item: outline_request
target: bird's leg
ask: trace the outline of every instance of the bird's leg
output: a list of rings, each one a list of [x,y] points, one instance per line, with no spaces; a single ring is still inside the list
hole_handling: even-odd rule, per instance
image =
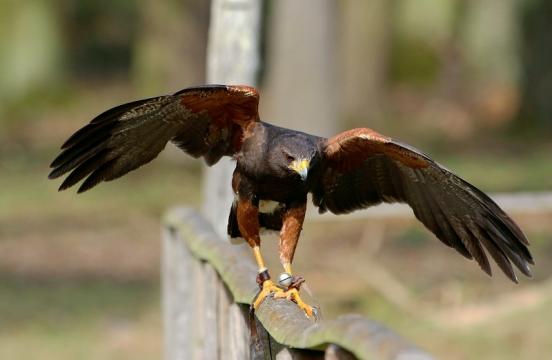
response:
[[[273,293],[275,295],[283,292],[282,288],[278,287],[271,279],[260,252],[260,246],[254,246],[253,249],[255,258],[259,267],[257,278],[257,282],[260,288],[260,291],[257,295],[252,305],[254,309],[257,309],[258,307],[267,296]]]
[[[313,307],[304,302],[299,295],[299,290],[301,285],[305,280],[300,276],[293,276],[291,265],[304,220],[306,209],[306,200],[294,206],[290,206],[283,216],[283,225],[280,234],[279,250],[280,254],[280,259],[285,271],[280,277],[280,285],[287,287],[287,291],[274,294],[274,298],[285,298],[294,302],[303,310],[308,317],[312,317],[314,313]]]
[[[258,307],[267,296],[273,293],[283,292],[282,289],[272,282],[263,258],[260,251],[260,243],[258,211],[258,207],[250,200],[245,200],[239,199],[237,206],[237,213],[238,225],[241,233],[244,238],[252,248],[259,270],[258,269],[257,282],[260,287],[260,291],[256,297],[252,305],[254,309],[257,309]]]

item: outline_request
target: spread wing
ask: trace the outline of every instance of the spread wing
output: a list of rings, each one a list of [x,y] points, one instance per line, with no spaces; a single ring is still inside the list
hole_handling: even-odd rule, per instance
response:
[[[203,157],[209,166],[215,163],[223,156],[231,156],[239,150],[250,126],[259,120],[258,111],[259,95],[255,88],[244,86],[213,85],[184,89],[174,94],[141,100],[117,106],[101,114],[71,136],[62,146],[62,151],[50,165],[53,169],[49,175],[51,179],[70,173],[59,188],[63,190],[74,185],[86,177],[78,192],[86,191],[101,182],[115,179],[153,160],[165,147],[170,140],[188,154],[194,157]]]
[[[321,178],[313,195],[313,200],[321,212],[328,210],[338,215],[385,202],[390,203],[399,202],[409,204],[417,218],[445,244],[454,248],[467,258],[474,258],[485,272],[491,275],[491,269],[484,248],[512,281],[517,282],[511,263],[515,264],[524,275],[531,276],[529,265],[534,263],[527,246],[528,242],[524,234],[509,216],[484,193],[440,165],[418,150],[379,134],[369,129],[353,129],[325,141],[323,145],[324,169]]]

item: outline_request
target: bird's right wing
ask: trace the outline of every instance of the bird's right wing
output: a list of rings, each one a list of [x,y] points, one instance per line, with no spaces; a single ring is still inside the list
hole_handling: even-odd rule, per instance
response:
[[[508,277],[517,282],[511,261],[526,275],[531,275],[528,264],[533,264],[533,259],[527,247],[528,243],[524,234],[514,222],[497,204],[481,191],[434,161],[417,149],[384,136],[370,129],[355,129],[340,134],[324,142],[322,146],[324,170],[312,199],[322,212],[328,210],[336,214],[347,213],[384,202],[390,203],[397,202],[407,203],[413,210],[416,217],[445,244],[454,248],[468,258],[474,258],[485,272],[491,275],[491,269],[484,247]]]
[[[86,191],[101,182],[115,179],[153,160],[165,147],[170,140],[184,151],[194,157],[203,157],[209,166],[215,163],[223,156],[231,156],[240,150],[241,144],[248,135],[255,122],[259,121],[258,108],[259,96],[255,88],[244,86],[209,85],[185,89],[174,94],[141,100],[121,105],[106,111],[95,118],[88,124],[73,134],[62,146],[62,151],[50,165],[53,169],[49,175],[51,179],[59,177],[71,171],[59,188],[63,190],[74,185],[86,177],[78,192]]]

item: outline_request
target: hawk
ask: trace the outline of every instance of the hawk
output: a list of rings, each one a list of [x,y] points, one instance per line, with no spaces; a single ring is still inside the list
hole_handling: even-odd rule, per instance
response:
[[[78,190],[80,194],[101,182],[114,180],[151,161],[171,142],[188,154],[196,158],[202,157],[210,167],[224,156],[232,157],[236,164],[231,183],[235,196],[228,219],[228,235],[243,238],[251,246],[259,269],[257,280],[261,288],[252,306],[256,309],[267,295],[293,300],[309,316],[313,316],[313,308],[301,300],[298,291],[303,278],[294,276],[291,266],[304,221],[308,194],[312,193],[312,201],[321,213],[329,211],[335,214],[343,214],[382,203],[408,203],[416,217],[442,242],[469,259],[475,259],[483,271],[491,275],[489,254],[509,279],[518,282],[512,264],[527,276],[531,276],[529,265],[534,263],[526,237],[513,220],[488,196],[417,149],[367,128],[352,129],[330,138],[320,137],[280,127],[261,121],[258,113],[259,93],[255,88],[247,86],[208,85],[183,89],[173,94],[140,100],[117,106],[100,114],[71,136],[61,147],[62,151],[52,163],[49,178],[53,179],[69,173],[58,190],[64,190],[84,180]],[[287,278],[278,283],[271,280],[260,250],[260,228],[280,231],[279,257]]]

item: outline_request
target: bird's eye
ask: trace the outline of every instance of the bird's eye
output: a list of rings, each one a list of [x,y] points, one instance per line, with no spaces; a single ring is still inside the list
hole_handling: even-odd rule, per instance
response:
[[[284,156],[286,157],[287,161],[291,162],[295,160],[295,157],[289,153],[285,151],[284,152]]]

